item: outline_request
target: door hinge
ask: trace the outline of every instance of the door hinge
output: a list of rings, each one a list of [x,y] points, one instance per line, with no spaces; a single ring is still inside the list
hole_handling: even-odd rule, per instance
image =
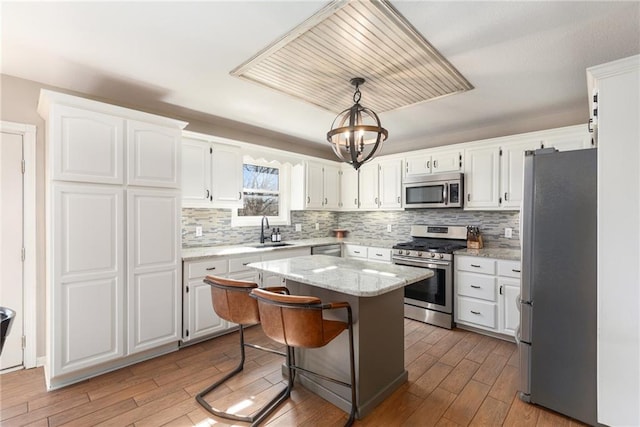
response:
[[[212,151],[212,147],[210,147],[210,154],[212,154],[213,150]]]
[[[189,293],[189,286],[186,286],[185,291],[187,293]]]
[[[22,160],[21,161],[21,170],[22,174],[25,174],[26,168],[26,164],[24,159]]]
[[[24,262],[26,258],[26,250],[23,246],[21,249],[21,261]]]
[[[503,288],[502,284],[499,288],[499,294],[502,295],[503,293]]]
[[[503,151],[501,148],[499,151],[499,156],[502,156],[503,155]]]
[[[185,330],[185,336],[188,337],[189,337],[189,330],[187,330],[189,329]]]

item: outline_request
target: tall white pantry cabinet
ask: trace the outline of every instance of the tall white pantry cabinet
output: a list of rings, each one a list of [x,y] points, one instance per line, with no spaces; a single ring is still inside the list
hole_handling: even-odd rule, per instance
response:
[[[42,89],[37,112],[46,120],[46,130],[47,328],[47,357],[45,373],[48,388],[52,389],[126,365],[176,349],[181,335],[180,170],[180,146],[181,132],[186,123],[166,118]]]

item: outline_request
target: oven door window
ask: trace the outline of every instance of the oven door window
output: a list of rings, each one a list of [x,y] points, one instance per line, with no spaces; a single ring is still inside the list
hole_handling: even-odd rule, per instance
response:
[[[421,301],[438,305],[443,307],[447,305],[446,296],[446,271],[443,269],[434,269],[434,276],[428,279],[423,280],[407,286],[404,288],[405,298]]]
[[[444,203],[444,184],[440,184],[438,185],[426,185],[411,187],[407,186],[405,190],[406,204],[438,203]]]

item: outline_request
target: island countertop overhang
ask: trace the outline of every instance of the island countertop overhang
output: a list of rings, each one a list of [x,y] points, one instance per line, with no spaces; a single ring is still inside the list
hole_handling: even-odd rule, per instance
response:
[[[404,266],[320,255],[308,256],[265,261],[248,264],[249,267],[262,271],[280,275],[286,279],[330,290],[360,297],[371,297],[381,295],[433,276],[434,272],[430,269]]]

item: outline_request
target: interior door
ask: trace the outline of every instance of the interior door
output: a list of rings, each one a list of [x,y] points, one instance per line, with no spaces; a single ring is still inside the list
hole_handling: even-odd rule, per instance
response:
[[[3,132],[0,147],[0,246],[0,305],[14,310],[16,314],[9,333],[6,339],[0,360],[0,370],[23,365],[23,349],[22,345],[23,327],[23,281],[22,258],[23,236],[23,187],[21,166],[23,157],[23,137],[20,135]]]

